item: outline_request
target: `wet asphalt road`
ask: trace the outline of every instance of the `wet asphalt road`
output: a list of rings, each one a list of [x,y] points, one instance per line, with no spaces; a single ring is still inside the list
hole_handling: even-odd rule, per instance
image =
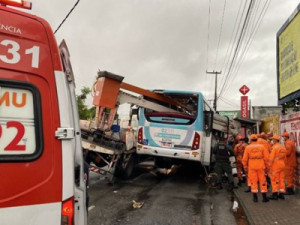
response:
[[[101,175],[90,172],[90,201],[88,225],[228,225],[238,224],[236,219],[232,210],[232,197],[225,189],[221,190],[209,189],[203,180],[198,174],[184,168],[179,168],[172,174],[155,176],[155,174],[145,169],[139,169],[139,173],[135,178],[128,180],[117,180],[114,186],[108,185]],[[133,208],[132,200],[139,202],[145,202],[141,208]]]

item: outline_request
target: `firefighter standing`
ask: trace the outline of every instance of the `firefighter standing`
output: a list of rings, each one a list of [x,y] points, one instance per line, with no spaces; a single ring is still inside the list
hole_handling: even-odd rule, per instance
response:
[[[268,157],[269,159],[269,154],[270,154],[272,149],[271,145],[267,139],[267,137],[265,133],[263,132],[261,133],[260,134],[260,135],[257,141],[260,144],[264,145],[264,146],[267,150]],[[265,174],[268,187],[271,185],[271,181],[269,173],[265,172],[267,173]]]
[[[271,132],[271,131],[267,133],[267,141],[269,142],[270,146],[272,146],[272,142],[273,132]]]
[[[264,145],[265,147],[268,151],[268,153],[271,153],[271,146],[269,142],[267,141],[267,137],[265,133],[263,131],[260,135],[260,136],[257,141],[258,143]]]
[[[260,189],[262,193],[263,198],[262,202],[266,202],[269,200],[266,196],[267,190],[267,186],[265,174],[265,170],[267,167],[268,156],[265,147],[257,142],[257,135],[253,134],[250,137],[251,144],[246,147],[242,161],[244,168],[247,173],[248,170],[248,174],[251,184],[251,191],[253,194],[253,201],[256,202],[258,201],[257,192],[258,194],[258,180],[260,184]]]
[[[294,170],[297,164],[296,163],[296,149],[294,143],[294,142],[289,139],[289,133],[285,132],[281,135],[284,139],[284,144],[287,151],[286,157],[287,155],[287,161],[285,169],[285,177],[287,184],[287,190],[286,194],[289,195],[293,195],[294,193]]]
[[[238,184],[240,187],[243,180],[243,169],[242,160],[244,152],[245,149],[247,145],[242,137],[243,136],[238,135],[236,138],[236,140],[239,142],[235,145],[234,150],[234,154],[236,158],[237,176],[239,180]]]
[[[233,181],[232,168],[229,159],[229,157],[234,155],[233,151],[231,147],[227,145],[225,139],[221,139],[214,150],[214,152],[216,159],[214,170],[217,174],[217,184],[220,190],[221,188],[222,190],[222,177],[225,171],[228,177],[228,182],[229,186],[228,190],[232,193],[234,185]]]
[[[275,134],[272,138],[273,144],[271,153],[269,157],[270,173],[271,182],[272,188],[272,196],[269,197],[269,199],[276,200],[279,198],[284,199],[285,188],[284,177],[284,172],[286,161],[286,149],[279,143],[280,141],[280,136]]]

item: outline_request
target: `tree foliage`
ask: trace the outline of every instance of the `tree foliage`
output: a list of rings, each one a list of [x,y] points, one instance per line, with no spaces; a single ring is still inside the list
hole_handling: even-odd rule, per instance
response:
[[[90,94],[91,90],[87,87],[83,87],[81,90],[81,94],[76,96],[78,108],[79,114],[79,118],[83,120],[87,120],[92,119],[95,115],[95,107],[88,108],[85,102],[87,98],[87,95]]]

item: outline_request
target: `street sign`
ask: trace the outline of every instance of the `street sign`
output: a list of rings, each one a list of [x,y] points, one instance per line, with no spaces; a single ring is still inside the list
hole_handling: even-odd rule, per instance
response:
[[[251,90],[245,85],[244,85],[238,90],[244,95],[245,95]]]
[[[240,111],[238,110],[234,110],[236,111],[219,111],[219,115],[224,116],[226,116],[233,119],[234,118],[240,117]]]
[[[248,110],[248,96],[241,96],[241,118],[247,118],[249,117]]]

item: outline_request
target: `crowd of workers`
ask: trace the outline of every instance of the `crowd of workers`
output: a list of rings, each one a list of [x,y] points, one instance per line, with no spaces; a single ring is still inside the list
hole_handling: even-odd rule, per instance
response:
[[[215,150],[216,163],[215,164],[214,169],[218,176],[217,182],[220,189],[222,188],[222,175],[224,171],[228,176],[229,190],[233,190],[234,186],[233,178],[229,161],[229,156],[235,156],[236,162],[238,184],[240,187],[243,182],[247,182],[249,188],[244,192],[252,192],[254,202],[258,202],[258,198],[257,194],[259,190],[262,194],[262,202],[268,202],[270,198],[272,200],[285,199],[284,195],[294,195],[294,172],[296,165],[296,149],[293,141],[289,140],[289,133],[285,132],[280,136],[270,132],[267,134],[263,133],[250,135],[250,143],[248,144],[247,138],[242,138],[242,136],[237,136],[235,139],[235,144],[226,142],[224,139],[219,142]],[[267,197],[268,188],[270,185],[272,194]],[[284,141],[284,146],[280,142],[281,136]]]

